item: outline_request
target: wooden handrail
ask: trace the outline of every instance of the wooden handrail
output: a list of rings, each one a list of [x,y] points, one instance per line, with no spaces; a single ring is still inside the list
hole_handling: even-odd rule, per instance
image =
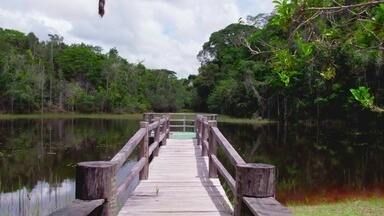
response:
[[[133,135],[127,143],[111,160],[112,162],[116,162],[118,165],[117,164],[117,169],[118,169],[124,164],[127,159],[131,154],[136,147],[141,141],[145,135],[146,131],[144,128],[141,128]]]
[[[254,215],[260,216],[275,215],[287,216],[291,214],[288,209],[283,206],[277,201],[274,199],[275,193],[275,167],[267,164],[260,164],[246,163],[242,157],[237,152],[230,143],[224,136],[218,128],[216,121],[208,121],[207,117],[197,114],[195,124],[196,130],[197,144],[202,146],[202,156],[206,155],[206,151],[208,148],[209,166],[209,178],[217,178],[218,171],[225,181],[226,181],[235,197],[234,206],[234,215],[239,216],[243,215],[244,210],[247,209]],[[236,169],[236,177],[234,178],[217,157],[217,145],[224,151],[225,155]]]
[[[172,115],[179,115],[177,114],[162,114],[148,113],[147,121],[140,122],[140,129],[134,134],[117,154],[109,161],[105,161],[85,162],[79,163],[76,169],[76,200],[70,205],[65,208],[52,213],[51,215],[57,215],[58,211],[61,215],[67,215],[82,209],[87,212],[92,211],[99,211],[94,215],[116,215],[117,207],[117,199],[130,185],[138,175],[140,180],[144,180],[148,178],[149,167],[149,157],[156,157],[159,153],[159,147],[165,145],[170,133],[172,127],[176,126],[170,124]],[[261,164],[246,163],[220,131],[216,123],[217,115],[213,114],[206,115],[200,114],[196,115],[194,126],[184,124],[191,121],[185,118],[195,114],[180,113],[185,117],[182,119],[184,130],[188,127],[194,127],[196,132],[197,144],[202,146],[201,156],[208,156],[209,162],[209,178],[216,178],[220,174],[228,184],[235,197],[235,202],[234,215],[238,216],[242,215],[242,211],[247,208],[255,215],[265,215],[272,212],[272,215],[290,215],[289,211],[274,199],[275,193],[275,167],[271,165]],[[120,185],[116,185],[116,174],[126,161],[137,146],[140,147],[139,159],[131,169],[128,174]],[[224,150],[225,155],[236,169],[236,177],[232,176],[220,161],[217,156],[217,146]],[[150,144],[150,134],[154,134],[153,140]],[[269,211],[263,210],[264,207]]]
[[[232,164],[233,165],[235,166],[239,164],[244,164],[246,163],[243,159],[237,152],[217,127],[212,127],[211,132],[212,130],[213,137],[214,135],[216,139],[218,144],[220,145],[226,154],[227,157],[231,160]]]
[[[109,161],[83,162],[78,164],[76,175],[76,200],[71,204],[64,208],[54,212],[50,215],[76,215],[71,213],[78,211],[79,215],[86,215],[90,214],[93,210],[101,205],[104,206],[94,215],[116,215],[117,207],[117,197],[121,195],[129,186],[135,178],[139,175],[141,181],[148,178],[148,170],[149,158],[151,155],[156,156],[156,151],[158,151],[160,144],[165,145],[170,132],[170,120],[169,115],[163,115],[162,118],[157,118],[157,121],[150,124],[147,122],[140,122],[141,128],[134,134],[117,154]],[[123,165],[135,149],[140,144],[140,154],[138,162],[133,166],[124,180],[120,185],[116,185],[116,175],[118,171]],[[154,130],[155,132],[155,139],[153,143],[149,143],[149,134]],[[81,212],[86,212],[82,214]]]
[[[212,160],[212,161],[220,173],[224,178],[228,184],[233,194],[236,194],[236,184],[235,180],[223,165],[216,156],[217,155],[212,155],[210,156]]]
[[[103,199],[100,199],[96,200],[89,200],[91,201],[85,200],[76,200],[74,201],[69,205],[57,211],[53,212],[50,216],[69,216],[73,215],[80,216],[87,216],[92,213],[93,213],[95,209],[104,204],[105,200]]]
[[[133,166],[123,183],[119,186],[118,185],[117,192],[117,196],[120,196],[131,184],[135,177],[137,177],[137,176],[141,170],[142,170],[146,163],[146,159],[147,158],[143,157]]]

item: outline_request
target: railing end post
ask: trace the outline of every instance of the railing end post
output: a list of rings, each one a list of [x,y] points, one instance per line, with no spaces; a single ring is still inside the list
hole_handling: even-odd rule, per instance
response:
[[[116,171],[117,163],[109,161],[91,161],[89,162],[82,162],[77,164],[76,169],[76,199],[85,200],[91,200],[104,199],[105,201],[101,208],[94,210],[99,212],[96,215],[108,216],[111,215],[116,215],[117,211],[117,205],[116,182]]]
[[[240,216],[244,210],[243,197],[254,197],[258,198],[275,197],[275,168],[273,165],[256,163],[247,163],[245,164],[240,164],[236,165],[236,198],[234,212],[234,216]]]

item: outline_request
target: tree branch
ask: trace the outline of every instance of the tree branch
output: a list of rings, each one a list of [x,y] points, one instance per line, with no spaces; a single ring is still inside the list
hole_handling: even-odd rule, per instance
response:
[[[362,3],[350,5],[343,5],[331,7],[310,7],[306,9],[309,10],[315,10],[325,11],[340,10],[340,9],[344,10],[359,7],[367,7],[374,6],[379,4],[384,3],[384,0],[375,0],[373,1]]]

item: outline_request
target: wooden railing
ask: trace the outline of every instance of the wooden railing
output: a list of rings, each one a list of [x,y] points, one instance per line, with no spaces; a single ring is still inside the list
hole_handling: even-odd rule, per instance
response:
[[[175,113],[169,114],[147,113],[143,115],[145,121],[140,122],[140,129],[135,133],[118,153],[109,161],[78,162],[76,169],[76,200],[70,205],[51,214],[52,215],[72,215],[81,216],[94,215],[113,216],[117,214],[117,197],[123,194],[135,179],[139,176],[139,180],[144,180],[148,178],[149,158],[158,156],[160,146],[165,145],[171,130],[182,127],[185,132],[190,125],[196,133],[197,143],[202,147],[202,156],[209,156],[209,178],[217,178],[219,173],[224,178],[235,197],[234,208],[234,216],[244,215],[245,209],[254,215],[290,215],[289,211],[274,199],[275,193],[275,167],[271,165],[246,163],[220,131],[217,126],[217,114],[199,114]],[[123,166],[136,147],[140,147],[139,158],[120,185],[116,185],[116,174]],[[236,169],[236,173],[234,178],[220,161],[217,155],[218,147],[222,149],[225,155]],[[179,123],[183,123],[173,127],[171,123]]]
[[[195,124],[196,114],[194,113],[167,113],[168,116],[169,114],[170,122],[170,129],[173,131],[187,132],[190,131],[195,132]],[[144,120],[150,122],[156,117],[158,117],[163,115],[166,113],[145,113],[144,116]],[[209,120],[217,120],[217,114],[201,114],[199,115],[204,115]]]
[[[148,122],[144,121],[140,122],[140,129],[135,133],[118,153],[109,161],[102,161],[82,162],[77,164],[76,171],[76,200],[70,205],[51,214],[52,215],[74,215],[78,216],[97,215],[101,215],[112,216],[117,214],[117,198],[124,193],[138,175],[140,180],[144,180],[148,178],[149,164],[149,160],[151,156],[158,156],[160,145],[166,145],[166,141],[169,136],[170,130],[170,119],[169,115],[164,114],[153,118]],[[128,174],[120,185],[116,185],[116,175],[119,170],[124,164],[137,146],[140,148],[139,158],[136,164],[130,170]],[[153,142],[149,143],[151,134],[153,134]]]
[[[195,124],[196,126],[197,145],[201,145],[202,151],[202,156],[209,156],[209,178],[217,178],[219,173],[227,183],[235,198],[234,205],[234,215],[237,216],[251,214],[260,216],[263,215],[279,215],[283,216],[287,215],[291,215],[290,211],[279,203],[275,198],[275,167],[271,165],[265,164],[246,163],[220,131],[217,126],[217,120],[210,120],[205,116],[201,115],[197,115]],[[220,161],[217,155],[218,146],[221,148],[230,162],[235,168],[235,176],[234,178]]]

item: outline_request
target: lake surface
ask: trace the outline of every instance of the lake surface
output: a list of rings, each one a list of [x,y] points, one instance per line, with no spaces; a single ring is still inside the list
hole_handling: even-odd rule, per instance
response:
[[[355,127],[341,123],[324,126],[312,126],[271,124],[263,125],[219,123],[219,128],[241,154],[247,162],[260,162],[274,164],[278,170],[278,199],[284,202],[302,202],[307,203],[337,200],[354,197],[367,197],[382,196],[384,192],[384,127],[382,122],[371,125],[363,125]],[[0,215],[45,215],[68,204],[75,198],[74,184],[75,172],[75,164],[80,161],[109,160],[126,142],[138,129],[139,120],[72,119],[52,120],[38,120],[0,120]],[[118,175],[118,183],[137,159],[135,153]]]
[[[352,198],[384,197],[384,122],[367,123],[363,123],[355,125],[340,122],[336,123],[325,123],[321,126],[289,125],[278,124],[260,125],[239,125],[220,123],[219,127],[222,132],[247,162],[268,163],[276,166],[278,175],[277,199],[285,203],[293,203],[297,202],[304,203],[332,202]],[[226,165],[230,167],[228,162]]]
[[[64,120],[0,120],[0,216],[27,215],[46,215],[55,210],[63,207],[72,201],[75,197],[75,164],[82,161],[109,160],[115,155],[139,127],[138,120],[108,120],[86,119],[68,119]],[[123,175],[129,169],[130,161],[136,161],[134,154],[119,175]],[[117,182],[121,181],[118,175]]]

